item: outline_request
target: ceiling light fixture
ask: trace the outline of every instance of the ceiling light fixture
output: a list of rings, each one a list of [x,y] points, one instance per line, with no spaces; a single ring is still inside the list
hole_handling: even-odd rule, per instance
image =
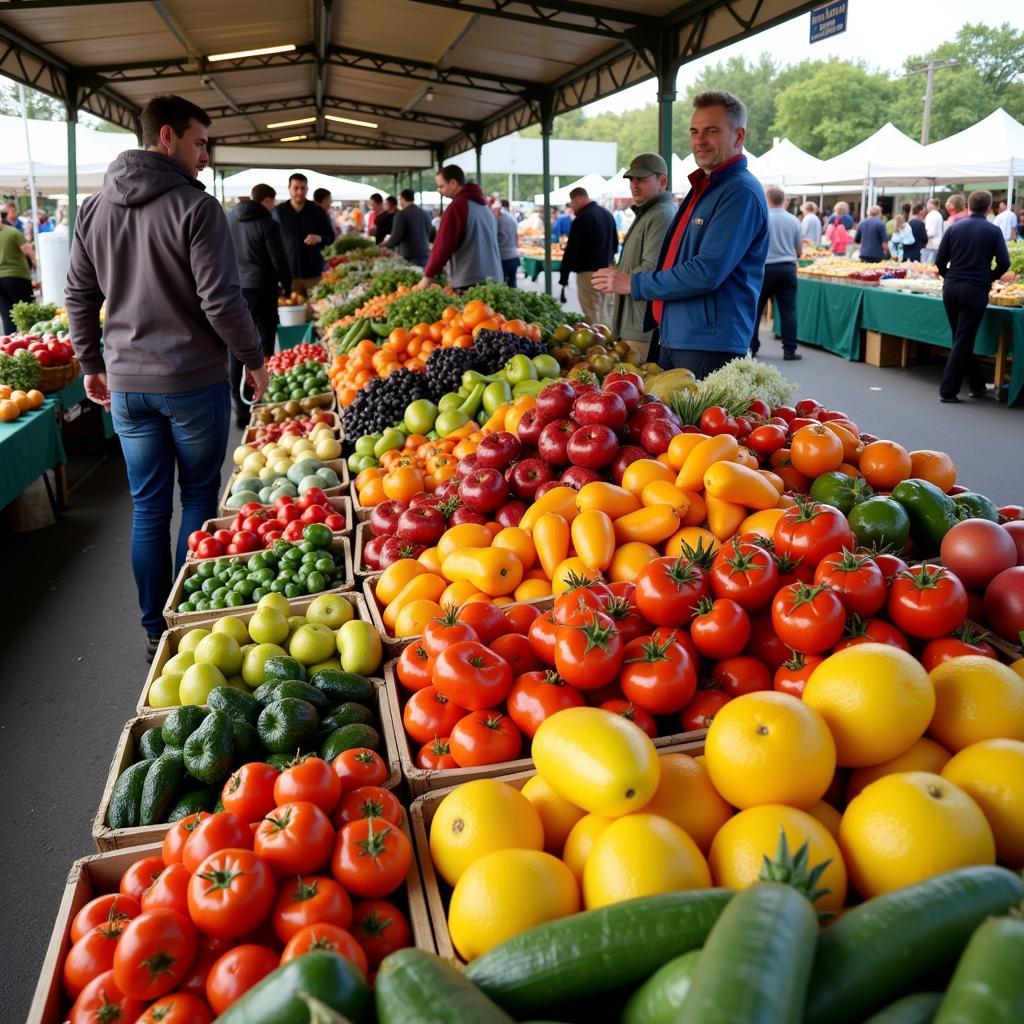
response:
[[[434,99],[434,92],[432,87],[428,87],[426,91],[425,98],[426,102],[432,102]]]
[[[274,46],[209,55],[206,59],[211,62],[223,61],[294,51],[297,46],[293,43]]]
[[[279,141],[284,143],[291,142],[299,141],[307,139],[307,135],[295,135],[295,136],[282,137]]]
[[[335,122],[348,124],[363,127],[374,129],[378,127],[377,123],[329,114],[325,114],[325,119]]]
[[[274,129],[290,127],[313,123],[317,120],[315,116],[310,116],[302,118],[280,122],[271,123],[266,126],[269,129]]]

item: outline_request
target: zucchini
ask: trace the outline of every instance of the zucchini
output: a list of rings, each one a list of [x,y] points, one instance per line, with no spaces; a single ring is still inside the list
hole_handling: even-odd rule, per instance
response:
[[[320,749],[320,757],[327,762],[332,762],[338,755],[347,750],[355,748],[368,748],[375,751],[380,752],[381,748],[381,741],[380,736],[376,729],[366,724],[350,724],[335,730],[324,739]]]
[[[510,1024],[514,1020],[485,995],[449,962],[433,954],[413,948],[406,948],[389,955],[381,964],[375,985],[375,1003],[378,1024]]]
[[[310,683],[319,689],[326,695],[331,706],[351,701],[370,706],[375,699],[375,688],[371,680],[358,674],[332,669],[323,669],[316,672],[310,679]]]
[[[869,1018],[864,1024],[932,1024],[934,1015],[942,999],[941,993],[921,992],[906,996],[891,1004]]]
[[[140,804],[139,825],[146,826],[164,823],[179,793],[184,773],[183,756],[181,751],[169,748],[151,764],[144,780]]]
[[[139,739],[137,749],[142,759],[155,759],[163,753],[166,746],[162,736],[161,727],[154,727],[145,731]]]
[[[324,738],[331,733],[348,725],[373,725],[375,721],[375,714],[365,705],[351,701],[339,705],[328,713],[320,722],[319,734]]]
[[[676,1024],[679,1013],[690,987],[697,961],[701,954],[699,950],[692,950],[670,961],[658,970],[632,994],[626,1005],[619,1024]]]
[[[673,958],[702,946],[717,919],[734,894],[726,889],[712,889],[660,894],[605,906],[541,925],[502,943],[469,964],[465,975],[508,1012],[520,1015],[546,1013],[556,1004],[642,982]]]
[[[860,1021],[915,986],[921,978],[952,963],[958,957],[975,929],[990,915],[1004,913],[1024,898],[1024,880],[1006,869],[990,866],[974,866],[951,871],[896,891],[878,896],[846,912],[821,934],[807,997],[805,1024],[838,1024]]]
[[[162,727],[162,737],[166,746],[183,749],[189,736],[199,728],[206,716],[206,712],[200,707],[196,705],[185,705],[172,710],[165,720]]]
[[[800,1024],[819,930],[816,912],[806,895],[785,883],[761,882],[737,894],[714,924],[702,950],[681,1011],[675,1019],[681,1024]]]
[[[207,705],[212,709],[224,711],[234,723],[247,723],[252,726],[256,724],[261,706],[250,693],[226,686],[219,686],[212,689],[207,698]]]
[[[211,812],[219,795],[215,789],[207,787],[202,787],[183,794],[171,808],[166,819],[169,824],[203,811]]]
[[[109,801],[106,818],[107,825],[112,828],[133,828],[139,826],[142,793],[145,779],[153,760],[145,759],[127,767],[117,779],[113,787]]]
[[[315,738],[319,720],[316,710],[309,702],[295,698],[275,699],[264,708],[259,717],[257,727],[258,736],[265,749],[274,753],[294,752],[304,748]]]
[[[986,1024],[1019,1024],[1024,1018],[1024,921],[1017,917],[989,918],[975,931],[961,956],[934,1020],[935,1024],[972,1024],[977,1021]]]

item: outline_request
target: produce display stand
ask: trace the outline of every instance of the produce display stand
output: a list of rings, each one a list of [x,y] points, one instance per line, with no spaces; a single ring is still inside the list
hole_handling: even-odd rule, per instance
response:
[[[60,403],[55,397],[48,397],[39,408],[23,414],[13,422],[0,422],[0,508],[6,507],[40,477],[44,477],[51,502],[55,505],[65,505],[67,498],[65,464],[67,460],[59,425]],[[46,475],[50,469],[55,471],[56,495]]]
[[[325,425],[330,427],[336,438],[340,442],[344,443],[344,432],[341,420],[336,411],[326,410],[316,410],[321,413],[326,412],[332,418],[331,422]],[[239,444],[242,445],[250,445],[254,442],[255,432],[257,428],[264,425],[251,418],[248,426],[245,431]]]
[[[161,637],[136,706],[137,714],[153,713],[156,709],[149,707],[147,702],[150,688],[155,680],[159,678],[167,661],[176,654],[180,639],[192,629],[212,627],[222,616],[218,610],[214,612],[197,613],[201,618],[177,625],[165,631]],[[365,622],[372,622],[363,596],[353,590],[337,595],[354,607],[356,619]],[[289,600],[289,608],[292,614],[303,614],[319,595],[310,595]],[[252,605],[246,613],[236,616],[247,626],[256,609]]]
[[[465,965],[453,946],[447,923],[448,906],[452,890],[434,869],[429,843],[430,827],[437,809],[444,798],[457,787],[452,786],[423,794],[412,801],[409,814],[417,858],[419,862],[435,945],[438,955],[459,965]],[[477,777],[495,778],[520,790],[537,772],[532,769],[503,774],[496,765],[488,773]],[[659,755],[682,753],[695,757],[704,753],[704,740],[700,739],[659,748]]]
[[[402,772],[412,798],[441,789],[447,789],[475,779],[492,777],[498,774],[527,772],[526,778],[533,773],[533,763],[530,757],[483,766],[429,771],[419,768],[414,761],[415,753],[405,732],[402,719],[405,692],[396,675],[396,661],[391,661],[384,666],[384,677],[388,709],[391,716],[391,731],[394,737]],[[659,737],[652,741],[659,751],[674,750],[681,744],[703,743],[707,730],[698,730]]]
[[[350,487],[350,478],[346,460],[340,459],[323,461],[322,465],[333,469],[339,478],[339,484],[332,487],[322,489],[328,497],[339,496]],[[239,509],[233,509],[227,506],[227,501],[231,496],[231,490],[241,471],[235,471],[228,480],[220,499],[219,510],[223,516],[233,516]]]
[[[356,523],[354,535],[354,573],[358,581],[378,571],[365,566],[363,562],[363,546],[373,537],[369,522],[364,520]]]
[[[169,628],[182,625],[194,625],[205,619],[223,617],[227,615],[243,616],[255,610],[256,602],[229,608],[179,613],[173,610],[186,599],[184,584],[185,579],[194,574],[201,561],[187,561],[176,578],[164,609],[164,618]],[[352,590],[355,584],[352,563],[351,543],[346,535],[335,535],[329,550],[343,553],[346,571],[341,584],[319,593],[339,593]],[[224,556],[240,562],[247,561],[260,552],[252,552],[242,555]]]
[[[362,522],[368,520],[372,514],[372,507],[362,505],[359,500],[358,492],[353,481],[351,485],[351,495],[354,513],[358,522]]]

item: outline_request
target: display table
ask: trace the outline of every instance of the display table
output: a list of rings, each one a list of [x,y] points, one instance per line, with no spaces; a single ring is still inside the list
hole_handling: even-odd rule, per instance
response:
[[[870,289],[852,285],[838,284],[798,277],[797,294],[797,337],[800,342],[823,348],[852,362],[862,359],[860,314],[864,293]],[[774,314],[774,334],[781,333],[777,308]]]
[[[68,409],[87,400],[84,387],[84,375],[80,374],[77,378],[61,390],[51,393],[50,397],[55,398],[60,405],[62,410]],[[101,410],[101,415],[103,426],[104,438],[108,440],[115,436],[110,413],[106,410]]]
[[[525,276],[535,281],[543,271],[544,267],[544,262],[543,258],[524,256],[521,260],[521,265]],[[557,259],[552,259],[551,266],[553,273],[559,271],[561,267],[561,260]]]
[[[11,423],[0,422],[0,508],[5,507],[48,470],[61,466],[67,461],[58,422],[59,405],[56,399],[49,397],[39,409],[24,414]]]
[[[303,343],[311,343],[315,341],[315,324],[313,320],[303,324],[289,326],[277,325],[277,336],[278,350],[283,351],[293,348]]]

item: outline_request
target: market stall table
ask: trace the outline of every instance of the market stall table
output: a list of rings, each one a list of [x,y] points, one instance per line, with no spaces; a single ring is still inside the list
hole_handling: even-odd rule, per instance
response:
[[[58,423],[58,401],[49,397],[39,409],[23,414],[16,421],[0,423],[0,508],[6,507],[37,479],[51,469],[58,469],[58,491],[63,490],[63,467],[66,457]]]
[[[69,409],[87,400],[84,385],[84,375],[80,375],[68,385],[56,392],[52,393],[51,397],[56,399],[60,405],[62,411]],[[101,413],[104,434],[104,438],[108,440],[116,435],[111,420],[110,412],[104,409]]]
[[[861,326],[859,321],[862,299],[868,289],[851,284],[839,284],[800,277],[797,286],[797,337],[800,342],[823,348],[848,360],[859,361],[861,357]],[[774,314],[774,334],[781,333],[777,308]]]
[[[536,281],[539,275],[543,272],[544,266],[544,262],[543,258],[524,256],[522,259],[522,268],[525,276],[531,280]],[[561,260],[553,259],[551,263],[552,272],[560,271],[561,266]]]

